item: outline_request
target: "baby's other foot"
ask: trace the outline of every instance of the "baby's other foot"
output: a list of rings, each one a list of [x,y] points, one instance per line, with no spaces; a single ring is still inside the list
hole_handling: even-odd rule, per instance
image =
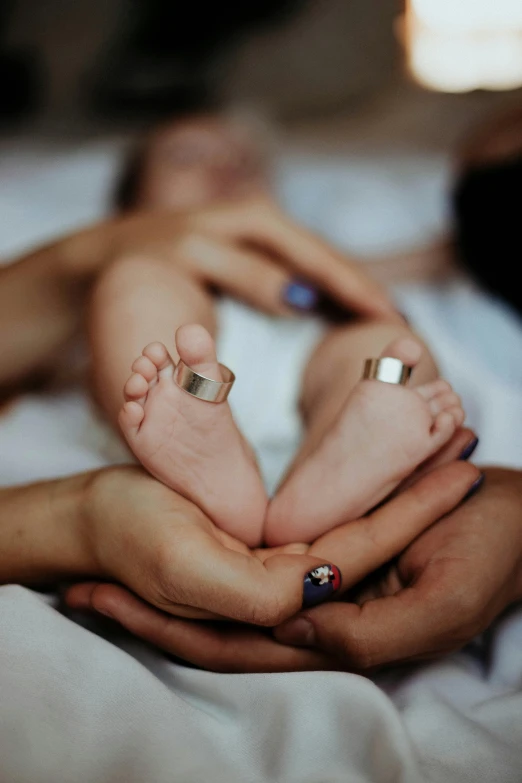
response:
[[[463,422],[465,417],[459,398],[446,381],[441,379],[413,389],[374,380],[361,380],[353,390],[337,419],[313,453],[303,461],[287,479],[269,506],[264,539],[271,546],[297,541],[309,542],[333,527],[360,517],[385,498],[419,465],[444,446]],[[412,368],[420,361],[421,348],[414,340],[402,338],[387,346],[382,356],[396,357]]]
[[[252,452],[235,425],[228,403],[211,403],[197,398],[181,389],[174,380],[175,366],[164,345],[158,341],[147,346],[132,367],[133,372],[124,388],[126,401],[119,415],[120,427],[131,449],[147,470],[167,485],[195,503],[211,517],[219,527],[251,546],[259,545],[267,501],[266,494]],[[176,334],[176,348],[183,362],[196,371],[214,380],[222,381],[213,339],[201,325],[188,325],[179,328]]]

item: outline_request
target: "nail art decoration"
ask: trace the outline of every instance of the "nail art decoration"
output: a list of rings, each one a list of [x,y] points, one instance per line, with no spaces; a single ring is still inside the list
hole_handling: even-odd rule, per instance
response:
[[[341,573],[337,566],[330,564],[324,564],[314,569],[307,573],[304,579],[303,596],[303,608],[311,607],[323,602],[340,589],[342,581]]]
[[[313,287],[304,283],[296,281],[292,281],[285,286],[282,293],[282,298],[286,304],[295,309],[303,311],[311,311],[316,307],[319,297],[317,290]]]

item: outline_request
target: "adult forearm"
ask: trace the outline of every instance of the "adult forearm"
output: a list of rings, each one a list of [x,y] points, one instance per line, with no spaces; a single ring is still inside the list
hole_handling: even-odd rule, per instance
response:
[[[59,248],[52,246],[36,251],[6,267],[0,268],[0,385],[5,385],[22,380],[26,376],[38,370],[48,367],[75,333],[81,323],[86,288],[84,283],[70,274],[63,263]]]
[[[84,520],[84,504],[92,473],[68,478],[0,490],[0,583],[15,582],[25,583],[46,582],[78,576],[88,576],[96,573]]]
[[[127,238],[128,226],[125,219],[106,221],[76,232],[44,247],[36,249],[8,265],[0,268],[0,387],[18,383],[36,371],[49,369],[58,361],[63,350],[81,327],[89,291],[100,270],[121,252],[123,239]]]

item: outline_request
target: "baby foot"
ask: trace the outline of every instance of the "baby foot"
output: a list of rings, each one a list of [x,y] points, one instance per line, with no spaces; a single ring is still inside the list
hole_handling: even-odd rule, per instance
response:
[[[167,485],[195,503],[211,517],[219,527],[251,546],[259,545],[268,500],[252,452],[236,427],[228,403],[213,404],[197,398],[179,388],[174,379],[174,364],[164,344],[157,342],[147,346],[132,367],[133,373],[125,385],[124,393],[126,400],[119,417],[120,426],[131,449],[147,470]],[[184,363],[205,376],[215,380],[222,380],[213,340],[202,326],[190,325],[179,328],[176,334],[176,349]]]
[[[363,380],[353,389],[336,421],[313,453],[303,461],[287,479],[269,506],[264,539],[271,546],[297,541],[309,542],[333,527],[361,516],[389,495],[414,469],[444,446],[463,422],[464,415],[459,398],[446,381],[440,379],[413,389],[374,380]],[[413,368],[421,357],[421,347],[410,339],[400,339],[388,346],[382,355],[397,358]]]

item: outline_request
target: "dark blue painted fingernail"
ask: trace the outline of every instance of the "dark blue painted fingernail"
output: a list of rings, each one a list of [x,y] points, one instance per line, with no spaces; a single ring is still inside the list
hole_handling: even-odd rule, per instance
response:
[[[471,456],[475,450],[479,442],[479,438],[476,437],[467,445],[460,455],[458,459],[462,461],[468,460]]]
[[[319,299],[318,291],[314,287],[299,281],[291,281],[283,287],[282,296],[283,301],[289,306],[297,310],[304,311],[309,311],[314,310],[318,303]]]
[[[303,608],[311,607],[323,602],[340,589],[342,581],[341,572],[335,565],[329,564],[324,564],[314,569],[307,573],[304,579],[303,596]]]
[[[482,473],[473,484],[463,499],[463,502],[474,496],[484,482],[485,477]]]

